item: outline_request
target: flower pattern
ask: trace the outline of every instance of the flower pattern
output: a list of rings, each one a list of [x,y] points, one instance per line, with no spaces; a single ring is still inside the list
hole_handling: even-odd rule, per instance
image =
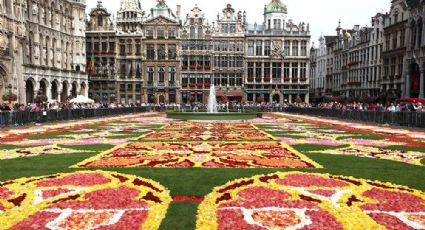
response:
[[[359,229],[360,225],[362,229],[425,229],[425,194],[421,192],[404,187],[385,183],[357,179],[350,177],[337,176],[326,174],[319,174],[294,172],[263,175],[232,181],[223,186],[215,188],[213,192],[206,196],[198,208],[197,223],[197,229]]]
[[[82,171],[69,174],[59,174],[48,176],[29,178],[24,178],[0,183],[0,229],[102,229],[106,228],[121,229],[158,229],[161,222],[171,201],[169,191],[156,182],[141,178],[112,172],[95,171],[89,172]]]
[[[237,167],[242,168],[319,168],[321,166],[285,144],[276,142],[188,142],[184,143],[168,142],[137,142],[126,144],[105,152],[78,164],[77,167],[166,167],[184,168],[195,167],[218,168],[233,168]]]

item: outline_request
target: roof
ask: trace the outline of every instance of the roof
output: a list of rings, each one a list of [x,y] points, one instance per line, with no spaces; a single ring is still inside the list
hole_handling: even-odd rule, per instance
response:
[[[269,4],[265,5],[264,12],[265,14],[270,13],[287,13],[287,8],[286,4],[283,3],[279,0],[272,0]]]

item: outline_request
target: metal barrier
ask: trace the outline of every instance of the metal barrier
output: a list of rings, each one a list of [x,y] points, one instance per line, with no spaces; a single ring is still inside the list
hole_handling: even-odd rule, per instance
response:
[[[367,111],[345,110],[330,109],[316,108],[302,108],[291,107],[283,109],[285,112],[306,115],[320,116],[327,117],[336,118],[346,120],[366,122],[380,124],[386,124],[400,126],[421,128],[425,128],[425,113],[421,112],[397,112],[375,111]]]
[[[111,109],[113,108],[99,109],[87,109],[65,110],[54,110],[35,112],[27,112],[29,111],[21,112],[0,112],[0,127],[4,127],[12,125],[22,125],[34,123],[40,123],[61,121],[83,119],[101,117],[117,115],[127,114],[148,112],[152,111],[152,107],[132,107],[130,108],[119,108]]]

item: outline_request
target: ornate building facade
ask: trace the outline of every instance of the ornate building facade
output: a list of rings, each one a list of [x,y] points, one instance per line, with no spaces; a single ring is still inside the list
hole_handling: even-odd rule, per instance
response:
[[[408,87],[409,82],[406,78],[406,72],[405,58],[407,45],[410,43],[406,37],[406,30],[410,12],[409,11],[405,0],[394,0],[391,4],[391,9],[389,13],[384,16],[384,32],[383,57],[383,72],[381,82],[382,92],[386,97],[395,98],[403,97],[406,93],[406,88],[411,88],[411,93],[419,95],[419,80],[417,75],[412,76],[414,82],[418,82],[418,83],[412,84],[412,87]]]
[[[145,54],[143,57],[143,78],[145,94],[146,97],[144,101],[151,103],[181,103],[180,95],[181,97],[180,89],[181,87],[179,78],[181,70],[180,62],[178,53],[180,52],[180,9],[179,5],[175,14],[172,9],[168,7],[164,0],[158,0],[158,4],[150,10],[150,13],[142,24],[143,37],[142,44]]]
[[[115,67],[117,72],[116,77],[116,102],[119,102],[123,104],[130,104],[146,102],[147,101],[146,94],[143,90],[146,83],[143,78],[143,72],[142,61],[143,57],[142,40],[143,39],[142,24],[145,14],[142,10],[139,0],[121,0],[120,10],[118,11],[116,25],[116,63]]]
[[[86,63],[85,48],[85,1],[69,0],[43,2],[39,1],[28,1],[28,8],[31,12],[26,12],[27,32],[27,37],[24,52],[24,70],[23,75],[25,84],[26,94],[25,101],[28,103],[32,102],[35,94],[40,93],[45,94],[50,100],[65,101],[70,97],[75,97],[80,94],[87,96],[88,88],[88,83],[87,76],[85,72]]]
[[[197,5],[187,14],[182,30],[182,47],[181,56],[182,62],[181,83],[182,89],[181,93],[182,102],[185,103],[192,101],[204,103],[207,103],[210,86],[212,79],[212,62],[211,64],[213,47],[212,42],[212,30],[202,10]]]
[[[32,103],[37,94],[42,94],[47,96],[49,100],[65,101],[70,97],[75,97],[79,94],[87,95],[88,83],[85,68],[86,59],[85,54],[85,1],[70,0],[50,1],[31,1],[25,0],[9,1],[0,1],[0,30],[3,30],[0,37],[0,44],[2,52],[2,75],[6,75],[3,87],[3,92],[6,84],[12,86],[12,90],[18,97],[18,102],[25,103]]]
[[[217,96],[220,100],[241,101],[245,98],[243,85],[244,71],[244,45],[246,25],[246,14],[240,11],[236,12],[234,8],[228,3],[221,13],[217,15],[217,20],[213,26],[213,31],[212,35],[213,39],[213,65],[212,69],[213,75],[213,80],[217,90]]]
[[[246,42],[246,50],[245,55],[247,76],[244,83],[246,94],[247,96],[246,101],[283,103],[285,100],[289,102],[300,101],[309,102],[310,36],[309,24],[301,23],[297,25],[291,20],[287,18],[287,6],[279,0],[272,0],[269,4],[264,7],[264,21],[262,25],[253,24],[248,27],[245,38]]]
[[[111,14],[102,6],[102,1],[98,1],[97,7],[91,10],[86,28],[86,45],[87,63],[93,63],[92,70],[89,70],[89,97],[98,100],[103,103],[110,103],[116,101],[116,70],[115,66],[116,62],[116,43],[115,28],[113,23],[111,20]]]
[[[406,58],[406,62],[405,64],[407,68],[406,73],[406,80],[405,97],[416,97],[425,98],[425,0],[410,0],[407,1],[409,12],[410,10],[409,18],[407,22],[407,40],[410,44],[405,48],[407,49]]]
[[[0,96],[10,91],[12,93],[17,95],[19,100],[25,100],[25,94],[24,85],[25,83],[21,75],[23,71],[22,66],[23,61],[22,56],[23,56],[26,32],[26,20],[23,11],[27,8],[26,1],[7,1],[1,0],[0,3]],[[0,101],[2,101],[1,96]]]

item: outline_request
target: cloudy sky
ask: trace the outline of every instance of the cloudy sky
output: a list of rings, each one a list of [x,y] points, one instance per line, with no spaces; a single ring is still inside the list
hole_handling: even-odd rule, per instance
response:
[[[297,24],[303,21],[310,24],[313,41],[317,43],[317,40],[321,34],[328,35],[334,35],[339,19],[341,19],[343,28],[351,28],[355,25],[362,25],[360,26],[370,25],[371,17],[375,15],[379,12],[388,12],[390,8],[390,0],[305,0],[282,0],[288,7],[288,18],[292,19]],[[177,4],[182,5],[182,15],[184,16],[192,8],[197,4],[203,10],[210,21],[215,20],[218,12],[221,12],[228,2],[232,4],[236,11],[247,11],[247,17],[250,24],[255,22],[259,23],[263,23],[263,6],[272,0],[213,0],[166,0],[168,6],[175,10]],[[103,4],[112,13],[116,14],[120,6],[120,0],[103,0]],[[144,11],[147,11],[156,4],[156,0],[141,0],[141,4]],[[88,11],[96,5],[97,0],[87,0]]]

